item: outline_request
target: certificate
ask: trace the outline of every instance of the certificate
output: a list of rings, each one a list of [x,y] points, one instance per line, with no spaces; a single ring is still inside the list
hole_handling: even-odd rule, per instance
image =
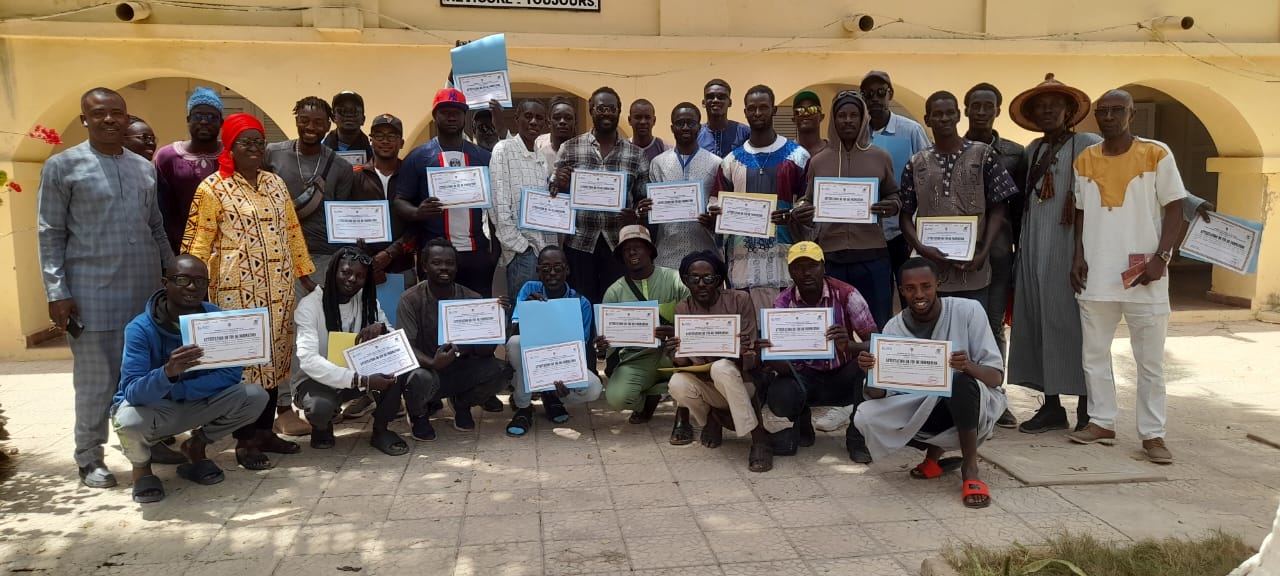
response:
[[[678,181],[674,182],[652,183],[647,184],[647,197],[653,201],[648,220],[652,224],[697,221],[698,216],[705,211],[702,183],[697,181]]]
[[[468,74],[459,74],[454,76],[455,87],[465,95],[467,106],[472,109],[487,109],[491,100],[497,100],[504,106],[508,107],[512,106],[511,88],[507,69],[497,71]]]
[[[868,374],[867,385],[891,391],[950,397],[953,372],[950,366],[951,342],[886,336],[876,334],[872,336],[870,353],[875,357],[875,367]]]
[[[213,312],[201,314],[183,315],[179,319],[181,337],[184,345],[194,344],[204,350],[199,364],[190,370],[259,365],[271,362],[271,330],[269,310],[265,308]]]
[[[356,345],[343,351],[343,355],[349,367],[361,375],[384,374],[382,375],[398,376],[408,373],[420,366],[413,352],[406,334],[402,328]]]
[[[610,347],[633,347],[656,348],[660,343],[655,337],[655,331],[659,324],[659,308],[656,302],[651,305],[640,306],[632,305],[602,304],[596,306],[598,333],[608,339]]]
[[[336,151],[335,153],[341,158],[345,160],[354,167],[364,165],[367,160],[365,149],[356,150]]]
[[[470,300],[441,300],[438,306],[438,341],[441,345],[452,343],[456,345],[479,344],[503,344],[506,340],[506,324],[505,313],[498,299],[472,299]]]
[[[834,342],[826,338],[826,331],[833,323],[833,310],[829,308],[777,308],[760,310],[761,337],[770,341],[771,347],[763,349],[761,357],[765,360],[806,359],[832,359],[835,355]]]
[[[579,210],[620,212],[626,206],[626,186],[628,175],[624,172],[581,170],[574,169],[571,177],[570,192],[573,208]]]
[[[720,193],[718,197],[721,210],[714,231],[718,234],[729,234],[761,238],[770,238],[774,236],[775,227],[771,219],[772,212],[776,209],[777,199],[773,194]]]
[[[1215,212],[1209,212],[1210,221],[1206,223],[1198,216],[1192,220],[1179,251],[1181,255],[1223,267],[1240,274],[1249,274],[1256,271],[1256,261],[1260,246],[1262,226],[1257,223],[1227,217]]]
[[[945,217],[919,217],[915,219],[918,240],[923,244],[939,250],[951,261],[971,261],[975,256],[979,216],[947,216]]]
[[[675,336],[680,339],[680,345],[675,354],[676,357],[720,357],[735,358],[739,357],[740,337],[740,317],[736,315],[686,315],[676,314],[675,319]]]
[[[576,219],[573,211],[571,198],[567,195],[562,194],[554,197],[546,190],[527,187],[521,187],[518,228],[523,229],[557,233],[572,234],[576,233]]]
[[[427,168],[427,174],[429,195],[438,198],[445,208],[453,209],[460,208],[486,208],[490,206],[490,185],[487,167],[476,166],[474,167],[448,168]]]
[[[359,240],[370,242],[389,242],[393,240],[391,232],[388,200],[380,201],[330,201],[324,203],[327,236],[330,243],[355,243]]]
[[[528,393],[555,390],[554,382],[560,381],[568,388],[586,388],[588,375],[584,342],[580,339],[569,342],[521,349],[525,379],[524,386]]]
[[[814,179],[814,199],[815,209],[814,222],[857,224],[875,224],[878,218],[871,211],[871,206],[878,201],[878,188],[879,180],[875,178],[838,178],[820,177]]]

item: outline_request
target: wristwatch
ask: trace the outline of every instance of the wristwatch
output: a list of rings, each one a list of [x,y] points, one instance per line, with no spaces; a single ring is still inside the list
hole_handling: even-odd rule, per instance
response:
[[[1172,257],[1172,249],[1160,252],[1156,255],[1167,264],[1171,261]]]

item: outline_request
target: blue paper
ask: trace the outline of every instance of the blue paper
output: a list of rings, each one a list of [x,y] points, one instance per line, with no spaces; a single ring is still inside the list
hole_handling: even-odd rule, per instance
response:
[[[578,298],[558,298],[546,301],[528,300],[517,303],[515,313],[521,320],[520,348],[525,349],[583,340],[583,322],[581,304]],[[583,381],[564,384],[569,388],[586,388],[589,382]],[[527,392],[529,388],[526,371],[526,379],[522,384]],[[584,354],[583,361],[585,366],[586,359]],[[588,371],[594,367],[587,366]]]
[[[893,387],[878,387],[882,389],[887,390],[892,394],[909,394],[945,397],[949,398],[952,390],[955,370],[948,369],[946,372],[947,376],[946,389],[939,391],[925,391],[913,389],[905,389]],[[920,340],[916,338],[911,338],[891,336],[887,336],[880,334],[872,334],[870,345],[870,350],[873,355],[877,347],[877,342],[881,340]],[[873,385],[875,372],[874,368],[867,372],[867,386],[877,387]],[[955,345],[953,341],[951,350],[955,351]]]
[[[817,191],[818,185],[822,182],[853,183],[857,183],[870,184],[871,188],[870,199],[870,204],[874,205],[879,199],[879,179],[861,177],[857,178],[847,177],[816,177],[814,180],[814,198],[810,198],[810,202],[815,202],[816,209]],[[871,223],[878,223],[878,218],[874,212],[870,212]],[[815,218],[822,218],[819,216],[815,213]],[[818,219],[814,221],[821,222],[824,220]]]
[[[507,54],[504,34],[495,34],[471,42],[450,50],[454,86],[458,86],[458,77],[467,75],[500,72],[508,78],[507,94],[510,95]],[[477,101],[468,96],[470,109],[488,109],[488,100]],[[510,108],[513,104],[510,98],[498,98],[504,107]]]
[[[403,274],[387,273],[385,282],[377,286],[377,299],[381,308],[386,315],[393,330],[396,326],[399,299],[405,290],[405,278]]]
[[[576,233],[576,216],[570,206],[569,230],[562,230],[555,230],[550,228],[530,225],[527,224],[525,218],[525,211],[526,199],[530,193],[539,194],[545,196],[549,195],[549,191],[545,189],[541,189],[522,186],[520,190],[520,200],[518,209],[517,228],[525,230],[530,230],[555,233],[560,233],[572,235]],[[556,199],[562,199],[566,202],[570,202],[567,194],[559,194]]]
[[[801,352],[783,353],[773,352],[771,348],[763,348],[761,351],[761,360],[830,360],[835,358],[835,349],[833,341],[827,340],[828,347],[826,353],[820,354]],[[767,329],[766,316],[766,312],[773,309],[761,309],[759,312],[759,328],[762,339],[770,339]],[[828,315],[828,319],[834,318],[834,310],[831,308],[826,308]]]
[[[1256,233],[1254,246],[1252,248],[1252,253],[1246,268],[1247,274],[1256,274],[1263,229],[1263,225],[1260,223],[1225,214],[1214,212],[1215,215],[1255,231]],[[1188,258],[1212,264],[1219,267],[1239,273],[1239,271],[1215,263],[1191,253],[1179,250],[1179,254]],[[1195,218],[1199,218],[1198,214]]]

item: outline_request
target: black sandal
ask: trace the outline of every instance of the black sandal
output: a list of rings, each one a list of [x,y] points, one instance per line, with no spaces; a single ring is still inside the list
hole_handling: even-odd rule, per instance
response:
[[[259,448],[261,452],[266,452],[289,455],[290,454],[298,454],[301,450],[300,446],[295,442],[285,440],[272,433],[267,435],[261,443]]]
[[[400,435],[387,429],[374,429],[370,442],[373,447],[390,456],[398,456],[406,454],[409,449],[407,444]]]
[[[720,447],[723,441],[723,427],[716,422],[708,422],[702,430],[700,436],[700,442],[702,446],[712,449]]]
[[[271,469],[273,465],[269,458],[260,450],[256,447],[237,447],[235,451],[237,463],[248,470],[266,470]]]
[[[333,428],[323,430],[314,428],[310,437],[310,448],[323,450],[332,449],[336,444]]]
[[[661,400],[661,396],[657,395],[647,395],[644,400],[644,404],[642,410],[633,412],[627,421],[631,424],[644,424],[649,422],[652,418]]]
[[[773,468],[773,449],[766,443],[757,443],[751,445],[749,456],[749,470],[753,472],[757,472],[761,473],[769,471]]]
[[[692,443],[694,439],[694,431],[689,421],[683,421],[678,416],[673,427],[669,440],[670,444],[676,446],[684,446]]]
[[[546,418],[552,422],[559,424],[567,422],[570,418],[570,414],[564,405],[562,400],[557,396],[555,392],[546,392],[542,394],[542,402]]]
[[[138,478],[134,481],[132,489],[132,498],[135,503],[143,504],[159,502],[165,498],[166,494],[161,480],[156,476],[152,474]]]
[[[533,411],[532,407],[518,409],[506,428],[506,435],[513,437],[521,437],[527,434],[531,428]]]
[[[206,459],[195,463],[190,463],[182,464],[177,467],[177,473],[180,477],[201,485],[215,485],[225,480],[225,474],[212,460]]]

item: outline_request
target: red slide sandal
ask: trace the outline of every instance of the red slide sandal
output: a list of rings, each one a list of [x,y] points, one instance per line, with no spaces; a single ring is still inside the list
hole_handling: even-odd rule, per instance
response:
[[[952,457],[936,460],[926,457],[924,461],[909,471],[909,475],[915,479],[934,479],[960,467],[963,461],[962,457]]]
[[[974,479],[964,480],[962,492],[963,502],[966,507],[970,508],[979,509],[988,507],[991,502],[990,492],[988,486],[980,480]],[[983,497],[980,499],[970,499],[975,496]]]

